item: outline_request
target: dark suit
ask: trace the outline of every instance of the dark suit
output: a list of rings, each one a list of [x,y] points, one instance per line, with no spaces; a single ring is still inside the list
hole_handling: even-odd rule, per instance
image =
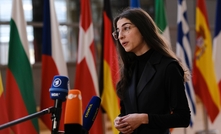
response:
[[[136,80],[136,67],[135,67],[131,83],[128,89],[124,93],[124,97],[121,101],[121,112],[120,116],[126,115],[132,113],[147,113],[148,115],[149,123],[144,125],[139,126],[134,132],[134,134],[169,134],[169,128],[176,127],[186,127],[189,125],[190,117],[190,111],[188,105],[187,99],[185,93],[184,82],[183,77],[184,73],[182,69],[178,63],[174,59],[166,57],[154,51],[151,54],[151,55],[147,61],[139,80]],[[173,114],[170,113],[173,112]]]

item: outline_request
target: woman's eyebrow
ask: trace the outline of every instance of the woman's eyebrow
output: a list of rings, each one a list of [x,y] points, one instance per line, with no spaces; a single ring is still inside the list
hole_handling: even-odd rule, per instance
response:
[[[133,24],[131,22],[127,22],[121,25],[121,27],[122,27],[128,24]],[[118,27],[117,29],[119,29]]]
[[[123,26],[127,24],[133,24],[129,22],[127,22],[121,25]]]

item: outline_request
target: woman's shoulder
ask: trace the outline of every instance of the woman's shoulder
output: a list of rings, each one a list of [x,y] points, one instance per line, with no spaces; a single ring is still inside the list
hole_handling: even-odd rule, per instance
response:
[[[178,64],[177,60],[171,57],[166,56],[156,51],[153,51],[151,58],[151,62],[154,63],[163,63],[168,64],[172,62],[177,62]]]

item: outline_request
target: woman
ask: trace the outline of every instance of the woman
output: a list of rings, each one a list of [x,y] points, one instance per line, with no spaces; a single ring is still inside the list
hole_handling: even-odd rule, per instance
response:
[[[139,8],[135,8],[133,9],[128,9],[124,11],[115,18],[114,23],[115,32],[113,32],[113,35],[118,44],[117,46],[121,63],[121,78],[117,85],[117,93],[120,99],[121,111],[120,115],[114,121],[115,126],[122,134],[169,134],[169,128],[180,127],[188,127],[190,120],[190,111],[186,97],[184,83],[188,77],[188,71],[178,60],[178,59],[173,52],[168,46],[165,41],[161,36],[157,27],[149,15],[143,10]]]

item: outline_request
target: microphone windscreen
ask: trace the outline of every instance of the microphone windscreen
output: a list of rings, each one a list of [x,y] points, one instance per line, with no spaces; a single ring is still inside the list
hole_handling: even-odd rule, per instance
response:
[[[65,111],[64,124],[65,134],[77,133],[77,134],[82,132],[82,98],[80,90],[74,89],[70,90],[69,90],[67,98]]]
[[[64,101],[66,100],[66,97],[68,93],[68,84],[69,78],[65,76],[57,75],[55,76],[54,76],[52,84],[50,89],[49,90],[51,99],[55,100],[59,100]]]
[[[90,130],[91,126],[92,126],[95,119],[98,113],[101,101],[102,100],[98,97],[97,96],[93,96],[86,108],[85,112],[84,110],[83,121],[83,128],[88,131]]]

